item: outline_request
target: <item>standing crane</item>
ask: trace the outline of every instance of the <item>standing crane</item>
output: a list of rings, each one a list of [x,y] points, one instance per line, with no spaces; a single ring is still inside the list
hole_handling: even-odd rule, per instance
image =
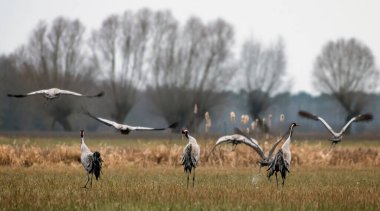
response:
[[[184,166],[184,170],[187,175],[187,188],[189,185],[189,179],[192,169],[193,171],[193,186],[194,188],[195,178],[195,169],[200,156],[200,147],[197,143],[196,139],[193,137],[189,135],[189,131],[186,129],[182,129],[182,134],[188,139],[188,143],[185,147],[183,151],[183,155],[181,164]]]
[[[298,114],[303,117],[309,119],[315,120],[316,121],[320,121],[328,130],[333,136],[328,140],[332,142],[332,145],[334,145],[338,143],[342,140],[343,137],[343,133],[347,130],[351,123],[356,122],[365,121],[369,121],[373,119],[373,115],[371,114],[361,114],[354,117],[349,120],[340,131],[341,132],[335,132],[331,127],[324,119],[320,117],[305,111],[300,110]]]
[[[287,172],[288,173],[290,173],[289,168],[290,170],[291,158],[290,144],[293,131],[294,127],[298,126],[300,126],[295,123],[291,123],[289,127],[287,134],[286,132],[287,137],[286,141],[284,143],[281,148],[278,151],[274,157],[273,161],[272,161],[267,170],[267,175],[268,179],[275,174],[277,186],[278,188],[278,182],[277,173],[279,172],[281,173],[282,181],[282,185],[284,186],[285,181]]]
[[[84,130],[80,130],[81,140],[81,162],[84,168],[87,173],[87,181],[83,188],[87,188],[87,185],[89,181],[90,183],[90,187],[92,187],[92,180],[94,174],[97,181],[100,176],[103,161],[99,152],[95,151],[97,152],[92,153],[85,143],[84,140]],[[90,176],[91,173],[91,178]]]
[[[153,128],[149,127],[133,126],[122,124],[109,120],[103,118],[97,117],[93,115],[89,112],[84,109],[85,114],[98,121],[108,126],[112,126],[113,127],[121,132],[121,134],[127,135],[128,134],[132,131],[146,131],[163,130],[176,128],[178,124],[177,122],[174,123],[165,128]]]
[[[101,92],[95,95],[84,95],[76,92],[65,90],[60,89],[56,88],[52,88],[50,89],[40,90],[31,92],[24,94],[7,94],[8,97],[12,97],[21,98],[30,96],[34,95],[43,94],[44,97],[48,100],[52,100],[59,97],[61,95],[69,95],[81,97],[100,97],[104,95],[104,92]]]

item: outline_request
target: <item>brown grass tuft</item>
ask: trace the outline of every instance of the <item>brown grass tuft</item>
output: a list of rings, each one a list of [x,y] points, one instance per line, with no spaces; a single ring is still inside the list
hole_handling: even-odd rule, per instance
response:
[[[345,146],[339,145],[331,150],[329,146],[320,144],[311,144],[305,142],[298,144],[293,144],[291,148],[292,153],[292,166],[380,166],[380,147],[365,147]],[[99,151],[103,158],[105,166],[140,166],[144,167],[157,166],[178,166],[184,145],[180,145],[169,143],[159,143],[149,144],[149,141],[142,144],[132,144],[129,146],[108,146],[104,144],[98,144],[98,146],[90,146],[91,149]],[[29,167],[35,165],[48,165],[60,163],[67,165],[77,165],[80,161],[80,149],[79,145],[72,145],[58,144],[47,147],[27,144],[20,145],[10,144],[0,145],[0,166],[18,166]],[[259,158],[255,152],[250,148],[243,145],[238,145],[235,149],[230,145],[224,145],[215,149],[212,155],[206,161],[206,157],[213,146],[213,142],[200,141],[201,149],[201,154],[200,165],[205,166],[215,166],[244,167],[255,166]],[[271,144],[263,144],[265,151],[268,151]]]

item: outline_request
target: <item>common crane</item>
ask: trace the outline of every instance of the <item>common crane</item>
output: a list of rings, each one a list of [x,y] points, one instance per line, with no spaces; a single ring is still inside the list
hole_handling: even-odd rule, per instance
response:
[[[331,127],[324,119],[320,117],[305,111],[300,110],[298,114],[303,117],[309,119],[315,120],[316,121],[320,121],[328,130],[333,136],[329,139],[332,143],[332,145],[334,145],[338,143],[342,140],[343,136],[343,134],[347,129],[350,125],[351,123],[356,122],[364,121],[368,121],[373,119],[373,115],[371,114],[361,114],[354,117],[349,120],[340,131],[341,132],[335,132]]]
[[[90,187],[92,187],[92,178],[94,174],[97,181],[100,176],[103,161],[99,152],[95,151],[97,152],[92,153],[85,143],[84,140],[84,130],[80,130],[81,140],[81,162],[84,168],[87,173],[87,181],[83,188],[87,188],[87,185],[89,181],[90,183]],[[91,173],[91,178],[90,176]]]
[[[200,156],[200,147],[197,143],[196,139],[193,137],[189,135],[189,131],[186,129],[182,129],[182,134],[188,139],[188,143],[185,147],[183,151],[182,162],[180,163],[184,166],[184,170],[187,175],[187,188],[189,185],[189,178],[192,171],[193,171],[193,186],[194,188],[195,178],[195,169]]]
[[[50,88],[52,89],[39,90],[24,94],[7,94],[8,97],[12,97],[21,98],[30,96],[34,95],[43,94],[44,97],[49,100],[52,100],[59,97],[61,95],[71,95],[81,97],[100,97],[104,95],[104,92],[101,92],[95,95],[84,95],[76,92],[65,90],[60,89],[56,88]]]
[[[93,115],[89,112],[85,110],[84,109],[85,114],[98,121],[108,126],[112,126],[113,127],[121,132],[121,134],[127,135],[128,134],[132,131],[151,131],[160,130],[173,129],[177,127],[178,123],[176,122],[172,124],[165,128],[153,128],[149,127],[133,126],[122,124],[109,120],[103,118],[97,117]]]
[[[261,160],[257,161],[261,168],[262,167],[265,166],[269,166],[273,160],[272,156],[274,151],[281,141],[282,141],[286,134],[281,138],[279,139],[274,143],[267,156],[265,156],[265,154],[263,150],[256,140],[252,138],[251,138],[239,129],[235,127],[235,130],[234,128],[235,134],[231,135],[223,136],[218,139],[209,154],[207,158],[207,160],[215,148],[219,145],[226,143],[230,143],[236,146],[236,145],[240,144],[244,144],[250,147],[256,151],[259,156],[260,156]]]
[[[278,182],[277,173],[280,172],[282,179],[282,185],[284,186],[285,181],[287,172],[288,173],[290,173],[289,169],[290,169],[291,160],[291,156],[290,145],[294,127],[298,126],[300,126],[295,123],[291,123],[288,130],[286,134],[287,138],[283,145],[282,146],[278,151],[274,157],[273,161],[270,164],[267,170],[267,176],[269,180],[273,174],[275,174],[277,186],[278,188]]]

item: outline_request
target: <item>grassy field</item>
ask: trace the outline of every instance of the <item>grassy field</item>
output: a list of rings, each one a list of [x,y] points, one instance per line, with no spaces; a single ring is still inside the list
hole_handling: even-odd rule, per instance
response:
[[[291,171],[284,188],[276,186],[274,177],[271,182],[267,180],[264,167],[260,172],[255,163],[257,156],[247,147],[239,146],[233,152],[230,145],[217,149],[208,161],[206,157],[212,146],[212,141],[199,140],[202,150],[201,160],[196,171],[196,184],[194,188],[186,188],[186,177],[179,163],[181,151],[186,142],[180,140],[141,140],[137,141],[90,139],[86,141],[90,148],[101,152],[105,161],[102,178],[93,184],[93,189],[82,189],[87,177],[79,162],[79,139],[60,140],[41,138],[29,139],[23,138],[15,139],[2,137],[0,141],[0,208],[4,210],[21,209],[39,210],[43,209],[76,210],[90,209],[105,210],[125,209],[140,210],[195,210],[244,210],[248,209],[267,210],[279,209],[302,210],[378,210],[380,206],[380,145],[377,141],[359,142],[344,142],[337,146],[333,151],[329,151],[329,146],[325,141],[317,142],[296,142],[292,145],[293,161]],[[271,143],[263,144],[264,148]]]

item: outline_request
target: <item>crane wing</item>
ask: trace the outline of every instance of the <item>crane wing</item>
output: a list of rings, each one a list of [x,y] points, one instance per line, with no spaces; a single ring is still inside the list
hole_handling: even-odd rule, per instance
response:
[[[259,147],[261,151],[263,151],[259,145],[257,141],[257,140],[254,139],[249,137],[249,136],[239,129],[238,128],[234,128],[234,131],[235,133],[245,137],[246,138],[251,141]]]
[[[305,118],[306,118],[318,121],[318,116],[315,115],[305,111],[300,110],[298,113],[299,115]]]
[[[121,126],[122,125],[113,121],[98,117],[93,118],[97,120],[98,120],[98,121],[103,123],[108,126],[112,126],[116,128],[116,129],[120,129]]]
[[[173,123],[167,127],[163,128],[154,128],[150,127],[134,126],[129,126],[130,130],[139,131],[145,131],[160,130],[173,129],[177,127],[178,123],[176,122],[174,123]]]
[[[313,114],[309,113],[305,111],[299,111],[299,115],[306,118],[311,119],[322,122],[322,123],[330,132],[331,133],[336,137],[339,136],[331,127],[324,119]]]
[[[104,95],[104,92],[101,92],[95,95],[85,95],[75,92],[67,90],[60,90],[59,93],[61,94],[72,95],[76,96],[91,97],[100,97]]]
[[[371,114],[361,114],[359,115],[358,115],[350,119],[342,129],[339,133],[339,135],[341,135],[346,131],[350,124],[354,122],[365,121],[369,121],[373,119],[373,115]]]
[[[271,159],[272,156],[274,151],[276,148],[278,146],[288,133],[287,131],[281,138],[276,141],[270,150],[268,154],[268,157],[266,158]]]
[[[97,117],[93,115],[85,109],[82,107],[83,112],[90,117],[108,126],[112,126],[116,128],[116,129],[120,129],[121,125],[122,124],[119,124],[113,121],[98,117]]]
[[[59,93],[59,94],[68,95],[83,96],[82,94],[76,92],[65,90],[61,90],[60,88]]]
[[[37,90],[39,91],[35,91],[25,94],[7,94],[8,97],[13,97],[20,98],[30,96],[30,95],[43,94],[47,91],[45,90]]]
[[[291,154],[290,147],[291,137],[289,136],[288,138],[282,146],[281,148],[285,157],[285,161],[286,159],[290,165],[291,161]]]
[[[250,139],[246,138],[246,137],[239,134],[235,134],[233,135],[229,135],[220,137],[216,142],[214,146],[210,152],[207,158],[208,160],[208,158],[216,147],[219,145],[226,143],[239,144],[244,144],[254,149],[263,160],[264,158],[264,153],[260,146],[259,146],[255,140],[253,141]]]

